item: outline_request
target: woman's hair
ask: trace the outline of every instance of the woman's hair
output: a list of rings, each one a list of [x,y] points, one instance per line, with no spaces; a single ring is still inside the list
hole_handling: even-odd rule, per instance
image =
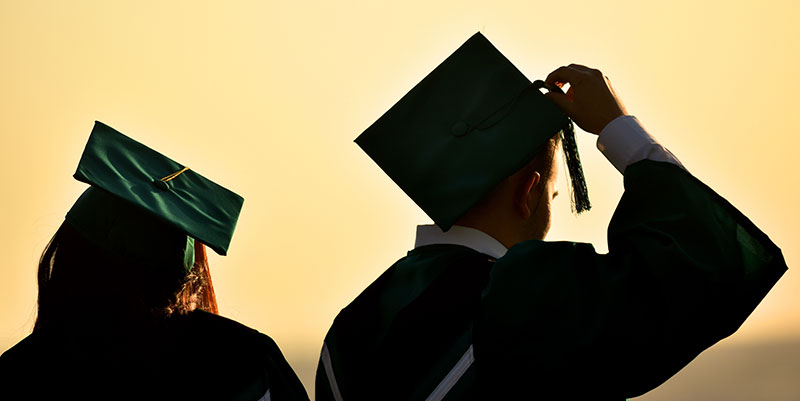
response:
[[[64,222],[46,247],[39,262],[38,273],[38,312],[33,331],[44,328],[76,321],[99,324],[121,322],[157,321],[175,314],[183,314],[198,309],[214,313],[218,311],[204,245],[195,241],[195,264],[189,272],[179,266],[169,269],[138,265],[121,259],[92,244],[77,232],[68,222]]]

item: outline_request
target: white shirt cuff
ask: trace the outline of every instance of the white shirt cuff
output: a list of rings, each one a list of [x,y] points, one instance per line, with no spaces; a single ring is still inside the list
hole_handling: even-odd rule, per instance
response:
[[[608,123],[598,136],[597,147],[619,172],[623,173],[628,166],[644,159],[671,163],[686,169],[677,158],[651,136],[634,116],[625,115],[619,117]]]

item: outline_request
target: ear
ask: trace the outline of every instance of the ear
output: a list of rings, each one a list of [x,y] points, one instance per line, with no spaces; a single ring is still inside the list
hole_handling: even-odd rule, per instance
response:
[[[514,199],[514,208],[525,220],[531,216],[532,212],[528,202],[536,185],[541,181],[541,176],[539,172],[535,171],[526,175],[521,181]]]

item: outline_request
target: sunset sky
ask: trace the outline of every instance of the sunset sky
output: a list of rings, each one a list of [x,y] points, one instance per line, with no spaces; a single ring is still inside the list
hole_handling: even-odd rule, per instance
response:
[[[782,248],[790,269],[740,330],[725,342],[746,344],[800,340],[800,275],[796,271],[800,253],[800,183],[794,162],[800,160],[800,101],[800,7],[796,1],[731,2],[727,1],[386,1],[251,1],[212,2],[190,1],[0,1],[0,178],[3,182],[0,284],[0,352],[27,336],[35,320],[36,292],[35,271],[38,257],[85,185],[71,178],[95,119],[100,120],[245,197],[245,204],[227,257],[209,256],[221,313],[275,338],[310,390],[313,385],[313,360],[336,313],[413,245],[415,226],[431,220],[353,143],[353,139],[470,36],[480,30],[531,80],[542,78],[559,66],[577,62],[604,70],[630,112],[692,172],[745,213]],[[579,131],[578,139],[594,209],[581,217],[571,215],[567,196],[558,197],[550,239],[589,242],[606,251],[605,229],[622,192],[622,177],[595,148],[595,136]]]

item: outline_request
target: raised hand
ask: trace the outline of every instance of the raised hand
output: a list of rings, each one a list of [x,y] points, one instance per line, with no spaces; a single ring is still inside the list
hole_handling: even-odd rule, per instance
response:
[[[599,70],[576,64],[570,64],[569,66],[561,67],[550,73],[545,81],[547,84],[561,87],[569,82],[569,90],[564,94],[550,91],[546,95],[568,115],[573,119],[577,125],[585,131],[598,135],[606,125],[617,117],[628,114],[625,107],[612,88],[609,79]]]

